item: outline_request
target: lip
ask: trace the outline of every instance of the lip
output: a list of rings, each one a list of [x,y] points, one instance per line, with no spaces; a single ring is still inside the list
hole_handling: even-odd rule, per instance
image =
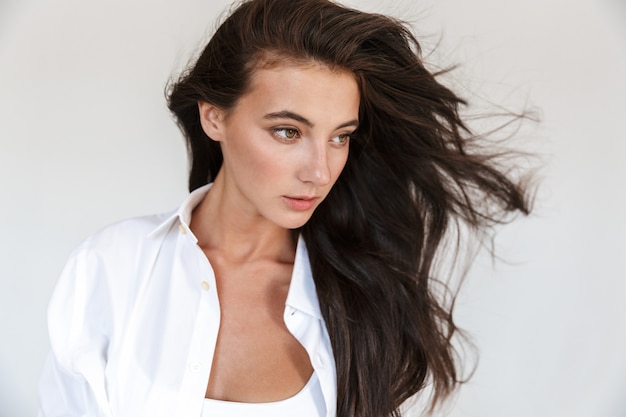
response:
[[[316,196],[307,196],[303,195],[301,196],[282,196],[283,200],[287,205],[289,207],[294,210],[299,211],[305,211],[309,210],[314,207],[316,203],[320,198]]]

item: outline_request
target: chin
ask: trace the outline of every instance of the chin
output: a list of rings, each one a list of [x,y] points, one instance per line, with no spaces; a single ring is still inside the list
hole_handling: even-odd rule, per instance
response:
[[[303,213],[298,215],[291,218],[286,218],[288,219],[283,218],[282,221],[277,222],[278,225],[286,229],[290,229],[292,230],[297,229],[302,227],[309,221],[311,217],[313,212],[306,214]]]

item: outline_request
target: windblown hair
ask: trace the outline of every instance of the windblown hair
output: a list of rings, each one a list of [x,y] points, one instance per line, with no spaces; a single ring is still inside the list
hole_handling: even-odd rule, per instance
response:
[[[355,74],[360,91],[359,127],[351,140],[347,164],[332,190],[300,232],[306,241],[321,309],[329,331],[337,368],[338,396],[337,413],[338,417],[375,417],[400,415],[399,405],[432,382],[432,405],[438,404],[450,394],[462,379],[451,340],[458,330],[452,318],[452,303],[445,303],[437,293],[436,260],[447,236],[460,224],[478,232],[510,218],[509,213],[530,211],[525,189],[497,165],[498,158],[476,146],[479,137],[472,133],[458,112],[465,102],[442,84],[423,65],[419,43],[407,27],[391,17],[349,9],[326,0],[254,0],[242,2],[220,26],[193,66],[168,89],[168,103],[186,138],[191,161],[189,184],[190,191],[214,180],[223,161],[219,144],[209,139],[201,128],[197,103],[203,100],[228,111],[247,90],[253,70],[277,61],[317,62]]]

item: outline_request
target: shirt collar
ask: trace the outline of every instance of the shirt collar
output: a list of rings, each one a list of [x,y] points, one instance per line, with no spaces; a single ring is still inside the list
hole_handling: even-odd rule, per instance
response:
[[[176,211],[171,214],[148,235],[150,237],[157,237],[166,233],[177,221],[193,239],[197,243],[197,239],[190,229],[191,216],[194,209],[204,198],[213,184],[209,183],[192,191],[183,202]]]
[[[313,278],[307,248],[301,234],[298,239],[294,264],[291,280],[286,302],[286,305],[312,315],[319,319],[322,319],[319,303]]]
[[[297,241],[296,254],[290,284],[286,301],[286,305],[306,313],[322,320],[322,318],[310,264],[307,247],[302,236],[299,236]],[[177,210],[169,215],[166,215],[166,219],[157,226],[148,236],[155,238],[167,233],[178,221],[181,228],[184,228],[188,235],[197,243],[197,239],[190,229],[189,225],[191,220],[192,213],[196,206],[201,202],[208,192],[212,185],[211,183],[196,189],[190,193]]]

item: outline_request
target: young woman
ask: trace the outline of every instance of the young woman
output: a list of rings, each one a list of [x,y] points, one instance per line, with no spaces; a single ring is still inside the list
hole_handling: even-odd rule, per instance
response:
[[[49,317],[52,352],[41,382],[40,416],[306,416],[375,417],[396,415],[405,400],[432,384],[432,405],[441,402],[460,382],[451,340],[456,331],[450,309],[437,294],[435,262],[442,256],[443,242],[461,226],[478,232],[506,219],[506,213],[529,210],[524,189],[498,169],[495,158],[481,149],[457,112],[464,102],[425,69],[412,32],[392,18],[349,9],[325,0],[253,0],[243,2],[221,25],[193,66],[168,91],[168,103],[186,137],[191,161],[189,198],[173,213],[130,220],[109,227],[84,242],[71,257],[51,300]]]

